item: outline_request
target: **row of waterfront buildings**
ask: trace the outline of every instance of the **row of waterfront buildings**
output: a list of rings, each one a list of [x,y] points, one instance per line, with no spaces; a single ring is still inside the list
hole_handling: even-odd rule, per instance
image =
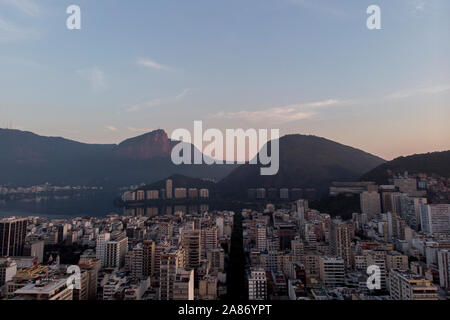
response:
[[[126,202],[141,201],[156,200],[163,199],[167,200],[176,199],[209,199],[210,195],[209,189],[203,188],[200,189],[196,188],[174,187],[172,179],[168,179],[166,182],[165,188],[157,189],[150,189],[138,188],[124,192],[122,196],[122,200]]]

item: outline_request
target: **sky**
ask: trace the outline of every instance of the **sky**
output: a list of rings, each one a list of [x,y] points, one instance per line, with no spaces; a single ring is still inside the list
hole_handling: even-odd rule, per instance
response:
[[[89,143],[113,143],[160,128],[169,133],[179,128],[193,129],[194,120],[202,120],[204,128],[232,129],[236,128],[279,129],[281,134],[313,134],[364,150],[389,160],[399,156],[450,149],[450,1],[444,0],[135,0],[0,0],[0,127],[11,127],[49,136],[58,136]],[[73,3],[81,8],[81,30],[70,30],[66,28],[67,7]],[[381,8],[381,30],[369,30],[366,25],[368,6],[373,4]]]

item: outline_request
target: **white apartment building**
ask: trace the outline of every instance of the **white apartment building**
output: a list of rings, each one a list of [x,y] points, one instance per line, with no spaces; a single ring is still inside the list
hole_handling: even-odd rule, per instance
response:
[[[101,262],[101,266],[103,267],[105,266],[106,250],[106,244],[110,239],[112,234],[108,233],[102,233],[97,236],[96,245],[96,258],[100,260]]]
[[[446,289],[450,289],[450,251],[448,250],[440,250],[438,253],[438,261],[439,273],[440,285],[441,287]]]
[[[403,271],[392,269],[389,276],[390,284],[390,293],[391,299],[396,300],[438,300],[438,289],[431,281],[423,279],[423,278],[409,271]]]
[[[434,204],[430,205],[420,204],[420,214],[422,230],[425,233],[430,234],[441,233],[446,234],[450,234],[450,204]]]
[[[0,287],[4,285],[6,282],[11,281],[14,276],[16,275],[17,271],[17,265],[15,261],[9,258],[3,259],[5,258],[0,258]]]
[[[268,249],[267,246],[267,229],[265,225],[257,225],[256,228],[256,246],[259,251],[265,251]]]
[[[267,280],[265,270],[262,268],[257,268],[251,270],[249,278],[249,300],[266,300],[267,298]]]
[[[116,240],[111,240],[106,243],[105,262],[105,268],[119,268],[123,266],[125,262],[125,257],[127,253],[128,249],[128,237],[123,237]]]

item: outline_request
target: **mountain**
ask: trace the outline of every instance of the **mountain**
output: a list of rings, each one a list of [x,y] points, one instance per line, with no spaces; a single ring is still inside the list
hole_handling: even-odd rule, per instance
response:
[[[279,138],[280,156],[280,166],[278,174],[271,176],[260,176],[260,165],[243,165],[237,168],[228,176],[221,181],[218,186],[220,193],[227,197],[246,197],[248,188],[291,188],[295,187],[304,188],[314,188],[320,193],[327,192],[331,181],[350,181],[358,178],[364,173],[385,162],[383,159],[357,149],[334,142],[320,137],[305,135],[289,135]],[[268,147],[269,153],[271,145],[269,141]]]
[[[222,197],[241,197],[245,195],[248,188],[255,187],[277,188],[286,187],[315,188],[320,191],[326,191],[331,181],[338,180],[353,180],[381,164],[384,160],[359,150],[319,137],[299,135],[290,135],[280,138],[280,170],[276,176],[260,176],[260,165],[183,165],[177,166],[172,163],[170,156],[172,148],[179,142],[170,140],[164,130],[157,130],[124,141],[119,144],[86,144],[58,137],[46,137],[18,130],[0,129],[0,184],[29,185],[41,184],[47,182],[57,185],[97,185],[107,187],[116,187],[142,183],[151,184],[172,175],[183,175],[192,178],[222,180],[216,186]],[[190,145],[192,152],[195,147]],[[270,152],[270,142],[268,146]]]
[[[425,173],[429,175],[435,174],[444,177],[450,177],[450,151],[445,151],[443,152],[436,152],[424,154],[417,154],[405,157],[400,157],[385,163],[375,168],[362,176],[360,180],[374,181],[380,184],[384,184],[388,183],[388,179],[391,174],[403,174],[406,170],[409,173]]]
[[[179,142],[170,140],[164,130],[158,130],[133,138],[126,140],[119,144],[86,144],[58,137],[45,137],[32,133],[18,130],[0,129],[0,184],[29,185],[41,184],[48,182],[57,185],[95,185],[116,187],[139,183],[151,183],[174,174],[183,174],[193,177],[219,180],[227,175],[236,166],[214,165],[183,165],[177,166],[172,163],[170,156],[172,148]],[[195,149],[191,145],[191,150]]]
[[[144,160],[151,159],[157,157],[170,157],[171,152],[173,143],[169,139],[167,133],[163,130],[157,130],[150,133],[128,139],[122,142],[118,145],[116,150],[116,154],[121,157],[138,160]]]

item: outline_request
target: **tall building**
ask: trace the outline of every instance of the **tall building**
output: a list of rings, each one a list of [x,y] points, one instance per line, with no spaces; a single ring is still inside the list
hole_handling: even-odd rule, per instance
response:
[[[198,197],[198,189],[196,188],[189,188],[188,191],[188,195],[189,199],[197,199]]]
[[[438,253],[438,261],[439,273],[440,285],[441,287],[446,289],[450,289],[450,251],[448,250],[440,250]]]
[[[208,251],[218,247],[218,228],[217,226],[214,226],[210,227],[202,228],[201,233],[201,241],[202,257],[206,257]]]
[[[387,270],[393,269],[404,270],[408,270],[409,268],[408,256],[406,255],[401,254],[397,252],[390,252],[386,257],[386,264]]]
[[[173,300],[173,285],[176,278],[176,274],[178,269],[179,255],[176,249],[172,247],[166,249],[160,253],[160,286],[159,290],[160,300]]]
[[[185,188],[176,188],[174,189],[175,199],[186,199],[187,197],[187,189]]]
[[[259,251],[267,251],[267,229],[265,225],[264,225],[261,224],[256,226],[256,246]]]
[[[279,248],[277,249],[284,250],[290,250],[291,248],[291,242],[295,237],[296,232],[295,228],[293,224],[279,224],[276,230],[278,235],[279,243]]]
[[[167,179],[169,180],[166,180],[166,198],[168,199],[172,199],[173,197],[173,181],[171,179]]]
[[[291,249],[293,253],[294,257],[294,261],[299,263],[303,263],[304,249],[304,245],[303,241],[299,240],[300,239],[296,239],[291,241]]]
[[[249,286],[249,300],[266,300],[267,298],[267,279],[265,270],[262,268],[255,268],[250,271],[250,274],[248,282]]]
[[[350,225],[346,224],[339,220],[331,220],[330,227],[330,254],[333,256],[338,257],[343,259],[345,268],[350,268],[352,263],[351,250],[351,232]]]
[[[392,300],[438,300],[438,289],[431,281],[423,279],[422,277],[408,271],[403,271],[392,269],[389,276],[390,286],[390,295]]]
[[[145,191],[143,190],[137,190],[136,193],[136,199],[137,201],[141,201],[145,200]]]
[[[214,248],[216,249],[209,250],[207,253],[207,260],[209,264],[211,273],[222,272],[224,269],[225,254],[223,249],[221,248]]]
[[[24,249],[24,256],[36,257],[38,259],[38,263],[42,263],[43,262],[44,250],[44,246],[45,244],[43,240],[39,240],[41,241],[31,241],[26,243]]]
[[[128,249],[128,238],[123,236],[115,240],[111,240],[106,243],[105,258],[105,264],[104,264],[106,268],[121,268],[125,263],[125,257],[127,253]]]
[[[439,233],[446,234],[450,234],[450,204],[434,204],[430,205],[420,204],[420,214],[422,230],[425,233],[432,234]]]
[[[151,240],[145,240],[142,247],[143,249],[142,273],[144,277],[148,277],[154,274],[155,264],[155,244],[156,243]]]
[[[147,190],[146,193],[146,199],[148,200],[152,200],[159,199],[159,191],[157,190]]]
[[[183,269],[178,269],[175,278],[173,285],[173,300],[194,300],[194,270],[187,271]]]
[[[200,198],[206,199],[209,198],[209,189],[200,189]]]
[[[144,278],[143,275],[143,246],[140,242],[134,248],[127,253],[126,258],[126,268],[129,273],[130,273],[131,277],[134,281],[142,280]]]
[[[394,192],[382,192],[381,198],[382,200],[382,206],[383,212],[387,213],[388,212],[395,213],[399,213],[396,209],[396,208],[394,204],[394,196],[402,195],[400,193]]]
[[[417,180],[414,178],[397,178],[393,181],[395,186],[399,188],[400,192],[406,192],[404,193],[416,191],[417,189]]]
[[[381,212],[381,205],[380,196],[378,192],[374,191],[366,191],[361,193],[360,198],[361,213],[366,214],[369,220],[380,217]]]
[[[5,218],[0,220],[0,256],[23,256],[24,253],[25,239],[27,231],[27,219],[21,218]]]
[[[81,270],[81,268],[80,267],[79,283],[79,287],[77,288],[73,288],[73,300],[79,301],[83,301],[88,300],[89,288],[90,287],[89,280],[89,272],[86,270]]]
[[[112,234],[108,233],[102,233],[97,236],[96,245],[96,258],[100,260],[101,262],[101,267],[105,267],[106,251],[106,244],[110,239]]]
[[[339,258],[333,258],[325,256],[321,256],[319,261],[320,265],[320,269],[319,273],[321,281],[323,286],[332,288],[342,286],[344,283],[345,269],[344,264],[344,260]]]
[[[221,238],[224,236],[224,230],[225,222],[223,217],[217,217],[216,220],[216,225],[218,229],[218,237]]]
[[[62,243],[66,241],[68,237],[69,227],[69,225],[65,223],[61,223],[63,224],[58,225],[58,243]]]
[[[399,210],[400,215],[406,222],[410,227],[416,230],[419,230],[420,222],[420,206],[427,203],[427,198],[414,198],[407,195],[402,194],[396,197],[396,201],[397,200],[400,207]]]
[[[87,300],[95,300],[97,296],[98,275],[101,268],[101,260],[92,258],[85,257],[87,258],[80,258],[79,265],[81,271],[87,273]]]
[[[383,290],[387,288],[387,283],[386,258],[386,251],[380,250],[372,250],[374,251],[369,251],[365,253],[366,259],[366,266],[376,266],[379,268],[380,272],[380,277],[381,289]]]
[[[183,230],[182,233],[181,246],[184,252],[184,256],[183,260],[184,264],[183,267],[186,269],[195,269],[200,266],[201,256],[201,235],[200,230]]]
[[[0,287],[1,287],[7,282],[11,280],[16,275],[17,269],[17,265],[15,261],[10,259],[11,258],[8,258],[4,259],[0,259]]]
[[[298,216],[299,217],[301,222],[304,222],[305,218],[306,211],[309,209],[308,202],[308,200],[300,199],[296,201],[297,212]]]
[[[206,275],[200,280],[199,285],[199,299],[202,300],[217,300],[217,288],[218,280],[216,276],[208,275]]]

